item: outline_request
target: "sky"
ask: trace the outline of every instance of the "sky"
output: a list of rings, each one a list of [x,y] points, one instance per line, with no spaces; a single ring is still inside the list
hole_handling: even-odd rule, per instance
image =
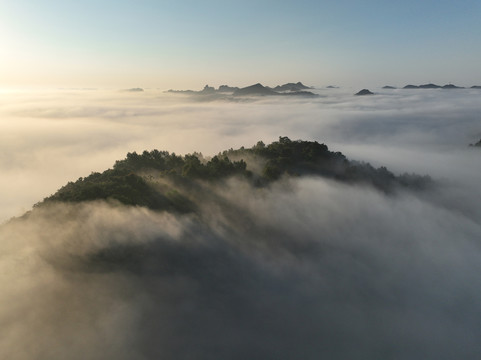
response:
[[[481,28],[481,4],[475,0],[445,1],[434,0],[393,2],[376,0],[310,1],[153,1],[148,0],[60,1],[0,0],[0,88],[17,87],[90,87],[107,88],[138,87],[166,89],[171,88],[201,88],[206,84],[217,86],[224,84],[244,86],[259,82],[271,86],[290,81],[300,81],[315,86],[339,85],[344,86],[380,86],[388,84],[402,86],[408,83],[454,83],[464,86],[481,85],[479,68]]]

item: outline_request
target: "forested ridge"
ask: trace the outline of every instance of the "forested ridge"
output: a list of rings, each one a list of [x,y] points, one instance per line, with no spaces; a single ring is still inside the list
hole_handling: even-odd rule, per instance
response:
[[[384,167],[376,168],[367,163],[348,160],[342,153],[329,151],[327,146],[314,141],[291,140],[287,137],[280,137],[279,140],[267,145],[260,141],[251,148],[230,149],[216,155],[209,159],[204,158],[199,152],[182,156],[159,150],[145,151],[140,154],[134,152],[128,153],[125,159],[117,161],[112,168],[100,173],[95,172],[74,182],[70,182],[36,206],[54,201],[67,202],[78,202],[102,199],[112,199],[127,205],[137,205],[159,210],[191,211],[194,207],[188,196],[188,190],[194,188],[198,182],[215,183],[230,177],[239,177],[249,182],[255,187],[264,187],[284,177],[296,177],[305,175],[320,176],[347,183],[371,186],[388,193],[393,192],[398,187],[422,189],[433,181],[427,176],[422,176],[405,174],[396,176]],[[169,184],[158,185],[161,180],[166,180]]]

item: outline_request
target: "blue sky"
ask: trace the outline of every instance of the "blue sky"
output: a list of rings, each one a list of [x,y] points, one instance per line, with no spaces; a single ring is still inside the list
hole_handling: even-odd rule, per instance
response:
[[[269,85],[290,81],[302,81],[312,85],[375,86],[430,82],[445,83],[449,82],[465,85],[481,84],[481,73],[478,66],[481,55],[481,2],[467,0],[453,1],[431,0],[394,2],[375,0],[315,1],[180,1],[123,0],[85,1],[24,0],[8,1],[0,0],[0,40],[4,45],[0,51],[0,86],[60,86],[198,88],[207,83],[216,86],[227,83],[241,86],[259,82]]]

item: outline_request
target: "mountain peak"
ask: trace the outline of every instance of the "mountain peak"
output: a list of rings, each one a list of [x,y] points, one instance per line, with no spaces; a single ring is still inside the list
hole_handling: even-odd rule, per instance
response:
[[[256,84],[239,89],[235,91],[233,95],[236,96],[240,96],[259,95],[277,95],[277,92],[274,91],[266,87],[259,83],[256,83]]]
[[[360,90],[358,93],[354,94],[358,96],[370,95],[374,95],[375,94],[370,91],[371,90],[365,89]]]
[[[308,89],[310,89],[310,87],[305,86],[302,82],[299,82],[295,83],[288,83],[281,85],[276,86],[273,90],[277,91],[286,92],[284,91],[296,92]]]

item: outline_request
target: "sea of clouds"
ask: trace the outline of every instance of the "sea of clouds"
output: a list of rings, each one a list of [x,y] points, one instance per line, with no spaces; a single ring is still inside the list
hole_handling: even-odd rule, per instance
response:
[[[268,143],[283,135],[295,139],[313,140],[326,143],[330,149],[343,152],[351,159],[369,161],[376,165],[384,165],[395,172],[414,171],[440,177],[468,177],[477,181],[479,156],[466,146],[481,139],[479,90],[380,90],[377,96],[355,97],[350,90],[330,89],[317,91],[324,97],[311,99],[265,98],[255,101],[203,101],[202,97],[177,94],[167,94],[158,90],[148,90],[138,93],[95,90],[65,90],[34,92],[2,92],[0,102],[0,193],[2,200],[0,208],[0,219],[5,220],[29,210],[33,204],[54,192],[68,181],[111,167],[116,160],[124,158],[127,152],[157,149],[183,154],[197,151],[209,156],[229,148],[250,147],[260,140]]]
[[[304,99],[270,97],[252,100],[206,99],[148,89],[137,93],[99,91],[1,92],[0,113],[0,218],[4,220],[22,213],[67,182],[107,168],[130,152],[157,149],[184,154],[196,151],[208,156],[229,148],[250,147],[260,140],[269,143],[280,136],[321,142],[355,160],[368,161],[375,166],[385,166],[396,174],[405,172],[431,175],[436,185],[423,192],[400,191],[390,196],[368,187],[342,184],[321,178],[290,179],[260,190],[234,178],[221,186],[206,187],[197,200],[201,210],[195,215],[174,215],[102,202],[40,208],[26,221],[11,221],[0,227],[0,322],[1,326],[0,351],[2,357],[20,359],[292,359],[347,358],[431,359],[478,358],[481,354],[479,317],[481,313],[481,151],[467,146],[481,139],[480,90],[378,90],[376,96],[354,97],[354,91],[340,89],[318,90],[321,97]]]

